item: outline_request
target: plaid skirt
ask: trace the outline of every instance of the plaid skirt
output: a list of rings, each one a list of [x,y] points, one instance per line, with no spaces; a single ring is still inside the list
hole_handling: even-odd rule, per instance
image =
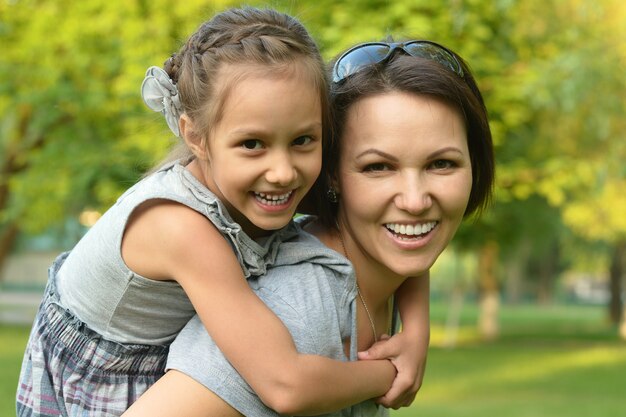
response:
[[[50,268],[48,284],[34,323],[24,357],[17,392],[17,416],[119,416],[164,373],[168,350],[168,346],[130,345],[103,339],[101,335],[90,329],[70,312],[60,305],[55,283],[55,276],[66,255],[61,255]]]

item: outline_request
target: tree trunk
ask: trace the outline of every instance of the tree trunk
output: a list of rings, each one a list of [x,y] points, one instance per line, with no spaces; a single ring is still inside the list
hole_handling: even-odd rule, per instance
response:
[[[4,227],[0,233],[0,271],[1,271],[8,256],[18,235],[19,229],[16,224],[9,224]]]
[[[626,242],[623,241],[617,242],[614,248],[610,268],[610,282],[609,286],[610,290],[609,311],[609,317],[612,323],[619,324],[624,320],[624,315],[621,297],[623,289],[623,283],[626,272]],[[622,325],[626,326],[623,322]]]
[[[479,279],[480,305],[479,320],[478,324],[480,335],[487,340],[493,340],[497,338],[499,334],[499,327],[498,316],[500,303],[499,292],[499,287],[496,269],[497,269],[499,248],[496,242],[492,241],[486,244],[482,249],[480,253],[478,269]]]
[[[532,242],[528,239],[524,239],[519,246],[517,250],[512,256],[508,256],[505,265],[506,271],[505,275],[504,288],[505,299],[511,303],[516,304],[522,301],[524,294],[524,284],[527,273],[527,267],[532,247]]]
[[[538,282],[537,295],[539,304],[546,305],[551,303],[553,298],[553,291],[555,279],[558,273],[559,251],[558,245],[554,244],[549,248],[544,257],[540,261],[538,275],[539,280]]]

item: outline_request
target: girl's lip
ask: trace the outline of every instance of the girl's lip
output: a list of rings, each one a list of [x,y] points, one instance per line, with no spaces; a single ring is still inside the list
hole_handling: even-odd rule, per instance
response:
[[[264,210],[270,212],[279,212],[288,209],[292,205],[297,191],[293,189],[286,192],[275,192],[271,193],[261,192],[252,192],[254,201]]]

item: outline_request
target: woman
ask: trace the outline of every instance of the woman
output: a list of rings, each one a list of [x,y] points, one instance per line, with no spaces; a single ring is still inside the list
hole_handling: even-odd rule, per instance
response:
[[[336,60],[333,67],[332,107],[335,117],[334,142],[324,149],[324,172],[316,187],[319,218],[304,223],[296,239],[282,245],[273,269],[252,286],[256,292],[283,320],[291,332],[299,349],[338,358],[356,360],[356,351],[366,349],[391,329],[391,296],[407,279],[427,272],[453,237],[462,219],[484,208],[490,198],[494,175],[494,163],[491,136],[483,99],[467,66],[459,56],[437,44],[427,41],[411,41],[402,43],[377,42],[356,45]],[[199,322],[192,320],[173,345],[168,362],[169,372],[129,410],[128,415],[274,415],[221,356]],[[340,411],[341,415],[385,415],[386,410],[372,402],[354,397],[355,406]],[[380,374],[371,376],[371,384],[389,379],[388,370],[381,369]],[[277,410],[286,415],[297,412],[286,406]],[[278,292],[281,288],[290,288],[289,292]]]

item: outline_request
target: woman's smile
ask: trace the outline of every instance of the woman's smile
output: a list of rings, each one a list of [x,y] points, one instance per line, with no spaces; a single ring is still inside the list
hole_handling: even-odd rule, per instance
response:
[[[372,267],[376,264],[402,279],[420,274],[428,270],[453,237],[464,215],[472,183],[472,174],[464,120],[457,108],[431,97],[406,93],[390,92],[361,99],[348,110],[344,132],[337,184],[341,196],[339,210],[341,221],[352,240]]]

